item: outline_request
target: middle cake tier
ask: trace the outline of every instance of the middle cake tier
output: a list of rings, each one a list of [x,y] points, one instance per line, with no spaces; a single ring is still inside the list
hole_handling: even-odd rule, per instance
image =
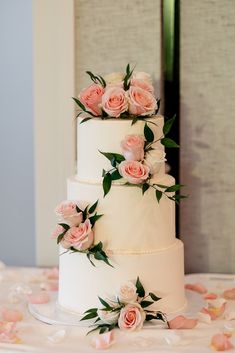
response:
[[[175,203],[164,196],[158,204],[154,191],[151,187],[143,196],[141,189],[135,186],[127,186],[120,184],[114,184],[107,196],[103,199],[103,190],[101,184],[90,183],[78,181],[75,176],[68,179],[68,187],[67,194],[69,200],[78,201],[79,206],[84,207],[89,203],[90,205],[99,199],[98,209],[98,213],[103,215],[95,225],[95,243],[102,242],[105,248],[117,254],[140,253],[140,254],[147,253],[169,246],[175,242]],[[174,177],[164,174],[157,183],[169,186],[174,184]]]

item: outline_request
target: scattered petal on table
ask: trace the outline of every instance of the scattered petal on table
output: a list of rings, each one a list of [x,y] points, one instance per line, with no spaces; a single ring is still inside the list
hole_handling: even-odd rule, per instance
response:
[[[210,324],[211,322],[211,316],[209,315],[207,310],[205,310],[205,312],[203,307],[202,311],[197,314],[198,321],[203,323]]]
[[[220,317],[224,314],[226,305],[226,300],[222,298],[220,298],[213,300],[209,300],[207,303],[207,308],[203,308],[201,312],[203,312],[210,315],[211,319],[214,320]]]
[[[215,335],[214,335],[211,340],[211,348],[217,351],[224,351],[229,350],[234,348],[233,344],[230,342],[229,338],[226,334],[220,333]]]
[[[67,334],[67,331],[64,329],[60,329],[62,330],[58,330],[54,332],[50,335],[47,337],[48,341],[50,341],[52,343],[61,343],[65,338]]]
[[[226,299],[231,300],[235,300],[235,288],[230,289],[226,290],[223,292],[223,297]]]
[[[0,321],[0,342],[5,343],[19,343],[21,342],[20,338],[16,335],[15,328],[15,323],[11,322]]]
[[[51,291],[58,291],[58,282],[50,282],[48,283],[41,283],[40,288],[44,290]]]
[[[168,322],[170,330],[171,329],[191,329],[195,327],[197,325],[198,321],[197,319],[191,319],[187,318],[182,315],[180,315],[176,317]]]
[[[3,320],[10,322],[15,322],[20,321],[23,319],[23,315],[22,312],[21,312],[17,310],[5,308],[2,309],[2,314]]]
[[[47,270],[44,271],[44,275],[45,275],[47,279],[54,280],[58,280],[59,278],[59,271],[58,267],[54,267],[54,268]]]
[[[207,293],[207,290],[204,285],[200,284],[201,283],[197,283],[195,284],[187,284],[185,285],[185,289],[191,290],[196,292],[200,294],[204,294]]]
[[[49,294],[45,291],[40,291],[40,292],[32,294],[28,296],[28,301],[32,304],[43,304],[48,303],[50,299]]]
[[[207,293],[204,295],[204,299],[207,300],[213,299],[212,300],[219,298],[218,297],[218,295],[214,293]]]
[[[97,336],[93,338],[92,342],[92,346],[97,349],[106,349],[110,347],[114,342],[114,333],[113,331],[109,331],[109,332],[104,333]]]

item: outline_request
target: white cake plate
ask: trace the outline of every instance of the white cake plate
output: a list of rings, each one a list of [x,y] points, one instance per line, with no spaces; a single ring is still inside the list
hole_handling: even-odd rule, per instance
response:
[[[80,321],[83,315],[84,314],[75,314],[71,312],[68,312],[60,308],[57,301],[57,293],[52,293],[50,302],[45,304],[29,304],[28,307],[30,313],[38,320],[51,325],[79,326],[80,327],[87,327],[94,321],[88,320],[84,321]],[[181,312],[177,312],[177,314],[186,314],[192,316],[198,312],[203,306],[203,301],[202,296],[194,292],[190,291],[186,291],[187,307],[183,310]],[[148,326],[153,327],[153,322],[151,322]],[[159,321],[154,321],[158,325],[159,325]],[[148,323],[144,326],[147,327]]]

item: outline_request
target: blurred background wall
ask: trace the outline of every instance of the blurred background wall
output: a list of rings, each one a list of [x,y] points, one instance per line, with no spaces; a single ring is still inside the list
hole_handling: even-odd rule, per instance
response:
[[[0,49],[5,54],[0,56],[1,84],[1,171],[0,180],[2,200],[0,214],[2,227],[0,253],[0,259],[10,264],[52,265],[58,262],[57,248],[50,238],[50,233],[55,223],[53,211],[55,205],[66,196],[66,177],[75,173],[75,115],[71,96],[76,95],[88,82],[87,70],[103,74],[124,69],[127,63],[136,64],[139,71],[145,71],[153,75],[157,94],[164,99],[163,94],[161,13],[163,0],[88,0],[0,0],[0,13]],[[235,53],[234,34],[235,2],[228,0],[180,0],[180,91],[181,183],[186,184],[190,198],[182,202],[180,210],[180,236],[185,244],[186,272],[234,272],[235,241],[233,235],[235,228],[235,220],[233,208],[235,204],[235,194],[233,186],[235,121],[233,103],[235,72],[233,61]],[[12,223],[12,204],[14,208],[14,220]],[[12,249],[12,238],[17,245]],[[20,86],[23,79],[24,89]],[[9,135],[11,140],[9,149]]]

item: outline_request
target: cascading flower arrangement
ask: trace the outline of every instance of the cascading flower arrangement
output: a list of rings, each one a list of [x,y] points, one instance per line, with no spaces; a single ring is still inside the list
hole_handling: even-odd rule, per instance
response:
[[[97,260],[103,261],[109,266],[113,267],[110,263],[107,255],[103,249],[103,245],[101,241],[97,244],[94,244],[94,229],[95,223],[104,215],[97,214],[96,210],[98,203],[98,199],[92,206],[87,205],[83,211],[76,202],[68,201],[63,201],[56,207],[55,211],[56,215],[60,218],[61,222],[57,224],[55,229],[52,234],[52,237],[57,239],[57,244],[60,244],[67,251],[81,253],[85,254],[93,266],[95,265],[91,258],[93,257]]]
[[[143,326],[145,322],[153,320],[160,320],[168,324],[165,314],[160,311],[152,310],[149,307],[153,304],[161,299],[151,292],[146,295],[144,288],[138,276],[135,284],[130,281],[121,286],[120,290],[113,299],[108,299],[104,300],[98,296],[99,300],[103,307],[101,308],[92,308],[87,310],[81,320],[81,321],[95,319],[95,322],[91,325],[92,329],[88,333],[98,330],[100,334],[111,331],[116,327],[126,331],[140,330]]]

